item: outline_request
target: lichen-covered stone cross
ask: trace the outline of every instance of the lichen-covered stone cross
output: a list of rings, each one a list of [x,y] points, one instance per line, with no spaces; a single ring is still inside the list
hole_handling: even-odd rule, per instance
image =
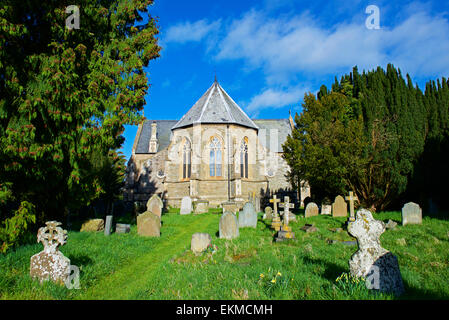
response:
[[[55,253],[58,249],[58,247],[64,245],[67,239],[67,231],[60,227],[61,223],[56,221],[47,221],[45,227],[39,228],[37,236],[37,242],[41,242],[44,247],[44,252],[49,253]]]

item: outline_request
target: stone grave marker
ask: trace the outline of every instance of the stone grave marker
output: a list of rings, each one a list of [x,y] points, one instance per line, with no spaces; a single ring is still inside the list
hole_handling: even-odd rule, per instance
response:
[[[193,202],[193,206],[194,210],[193,209],[194,214],[198,214],[207,213],[209,209],[209,201],[205,200],[198,200]]]
[[[234,213],[238,212],[240,207],[239,203],[232,201],[226,201],[221,204],[222,210],[223,208],[223,213],[227,211]]]
[[[267,206],[268,207],[265,207],[263,219],[270,219],[270,220],[272,219],[272,215],[273,211],[271,207]]]
[[[317,216],[319,210],[317,204],[313,202],[309,202],[306,207],[305,212],[305,217]]]
[[[354,207],[354,201],[358,201],[358,197],[353,194],[353,191],[350,191],[348,196],[345,197],[346,200],[349,201],[350,209],[350,216],[349,221],[353,222],[354,220],[355,222]]]
[[[321,207],[321,215],[331,215],[332,211],[332,206],[328,204],[322,204]]]
[[[294,208],[294,203],[290,203],[290,199],[289,196],[285,196],[284,199],[284,203],[280,203],[280,207],[283,208],[284,208],[283,215],[284,225],[288,226],[289,222],[290,221],[294,221],[296,220],[296,216],[292,213],[289,210]]]
[[[131,228],[130,224],[121,224],[117,223],[116,226],[115,233],[120,234],[125,233],[129,233],[130,231],[130,226]]]
[[[333,202],[332,207],[332,216],[335,217],[347,217],[348,211],[347,204],[343,197],[339,195],[335,198],[334,204]]]
[[[104,230],[104,220],[102,219],[90,219],[82,224],[82,226],[80,230],[80,232],[95,232]]]
[[[206,233],[195,233],[192,235],[191,244],[191,251],[196,254],[198,254],[206,250],[209,245],[211,244],[212,240],[210,234]]]
[[[237,219],[236,215],[228,211],[226,211],[222,216],[219,223],[219,238],[231,239],[236,238],[239,236],[239,228]]]
[[[304,226],[300,228],[300,230],[305,231],[307,233],[316,232],[318,230],[315,226],[314,224],[305,224]]]
[[[239,228],[249,227],[256,228],[257,224],[257,214],[254,207],[253,203],[249,202],[246,202],[241,212],[239,212],[238,219],[238,224]]]
[[[155,237],[160,237],[161,221],[160,217],[157,215],[149,211],[146,211],[138,216],[137,219],[137,233],[142,236]]]
[[[422,224],[422,210],[418,204],[411,202],[409,202],[404,205],[402,209],[402,225],[411,224]]]
[[[39,228],[37,236],[37,242],[41,242],[45,248],[40,252],[32,256],[30,260],[30,276],[33,278],[38,278],[41,283],[48,280],[61,284],[66,283],[70,274],[70,260],[59,251],[59,247],[65,245],[67,238],[67,231],[60,227],[61,223],[54,221],[47,221],[45,227]]]
[[[150,198],[147,202],[147,211],[149,211],[158,216],[161,218],[163,207],[163,203],[162,201],[157,194],[152,195]]]
[[[108,236],[109,234],[110,236],[112,225],[112,221],[113,217],[112,215],[108,215],[107,217],[106,215],[106,222],[104,231],[104,235]]]
[[[348,224],[348,233],[357,239],[358,247],[358,251],[354,253],[349,262],[350,272],[354,277],[363,277],[366,279],[368,288],[377,289],[382,292],[394,293],[396,295],[400,295],[404,292],[404,288],[400,272],[397,258],[392,253],[381,247],[380,238],[381,234],[385,231],[385,224],[381,221],[375,220],[369,210],[362,209],[357,212],[357,217],[355,221]]]
[[[180,213],[181,215],[190,214],[193,210],[192,203],[192,199],[188,196],[186,196],[182,198],[181,202],[181,206]]]
[[[273,199],[270,199],[270,203],[273,203],[273,208],[274,208],[273,212],[273,216],[271,224],[271,227],[275,230],[280,232],[281,222],[280,218],[278,214],[277,205],[280,201],[280,199],[277,199],[276,195],[273,195]]]

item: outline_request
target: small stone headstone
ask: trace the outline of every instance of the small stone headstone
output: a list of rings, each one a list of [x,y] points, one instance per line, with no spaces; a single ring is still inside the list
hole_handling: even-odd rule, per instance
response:
[[[39,228],[37,236],[37,242],[41,242],[44,246],[44,250],[39,253],[32,256],[30,260],[30,276],[33,278],[38,278],[41,284],[44,281],[49,280],[61,284],[66,283],[70,274],[70,260],[59,251],[59,247],[66,243],[67,235],[67,231],[59,227],[62,223],[54,221],[46,222],[46,226]]]
[[[104,220],[102,219],[91,219],[83,223],[83,224],[80,230],[80,232],[93,232],[100,231],[104,230]]]
[[[180,213],[181,215],[190,214],[193,210],[192,203],[192,199],[188,196],[186,196],[182,198],[181,202],[181,206]]]
[[[238,216],[238,220],[239,228],[249,227],[256,228],[257,224],[257,214],[254,207],[253,203],[249,202],[247,202],[244,206],[242,210],[239,214]]]
[[[313,224],[306,224],[305,226],[301,227],[301,230],[307,232],[305,233],[316,232],[318,230]]]
[[[411,202],[409,202],[404,205],[402,209],[402,225],[411,224],[422,224],[422,210],[418,204]]]
[[[226,201],[221,204],[222,210],[223,208],[223,213],[227,211],[234,213],[238,212],[240,207],[239,203],[232,201]]]
[[[321,209],[321,215],[331,215],[332,207],[331,205],[327,204],[322,204]]]
[[[112,221],[113,217],[112,215],[108,215],[107,217],[106,215],[106,222],[104,231],[104,235],[110,235],[111,230],[112,226]]]
[[[137,233],[142,236],[156,237],[160,237],[161,220],[160,217],[149,211],[146,211],[138,216],[137,219]]]
[[[205,200],[196,200],[198,201],[194,201],[193,204],[194,210],[193,210],[195,214],[198,214],[207,213],[209,209],[209,201]]]
[[[209,245],[211,244],[212,240],[211,236],[207,233],[196,233],[192,235],[191,244],[191,251],[195,253],[196,254],[200,253],[206,250]]]
[[[263,219],[267,219],[271,220],[272,219],[272,215],[273,209],[271,207],[267,206],[264,211],[265,213],[263,217]]]
[[[150,198],[147,202],[147,211],[149,211],[156,215],[160,218],[162,214],[163,204],[162,200],[161,200],[157,194],[152,195]]]
[[[129,233],[130,231],[130,227],[132,227],[128,224],[118,224],[117,222],[116,226],[115,233],[120,234],[125,233]]]
[[[236,238],[239,236],[239,230],[237,218],[233,213],[226,211],[222,216],[219,223],[219,238],[231,239]]]
[[[389,219],[387,223],[386,224],[386,229],[390,230],[394,230],[397,225],[398,224],[394,221],[390,219]]]
[[[348,206],[346,202],[342,196],[338,195],[335,199],[334,203],[332,205],[332,216],[335,217],[347,217],[348,211]]]
[[[372,216],[371,212],[365,209],[362,209],[357,212],[356,221],[348,223],[348,231],[353,237],[357,238],[359,249],[351,258],[349,262],[350,271],[353,276],[366,278],[367,284],[371,285],[373,289],[377,289],[382,292],[393,293],[396,295],[400,295],[404,292],[404,288],[397,258],[392,253],[381,247],[380,240],[380,236],[385,230],[385,224],[381,221],[375,220]]]
[[[305,212],[305,217],[317,216],[319,210],[317,205],[313,202],[309,202],[306,207]]]

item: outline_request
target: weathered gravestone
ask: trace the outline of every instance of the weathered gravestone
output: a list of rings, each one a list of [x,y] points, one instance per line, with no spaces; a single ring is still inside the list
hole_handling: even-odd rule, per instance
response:
[[[342,196],[338,195],[335,199],[334,203],[332,205],[332,216],[335,217],[347,217],[348,211],[348,206],[346,202]]]
[[[249,202],[248,202],[244,204],[243,211],[239,212],[238,219],[239,228],[249,227],[256,228],[257,224],[257,214],[254,207],[253,203]]]
[[[274,207],[273,214],[271,225],[272,228],[277,231],[280,231],[281,223],[282,225],[280,217],[278,213],[277,206],[279,202],[280,204],[280,200],[279,198],[278,200],[276,195],[273,195],[273,199],[269,199],[270,203],[273,203],[273,209]]]
[[[317,204],[313,202],[309,202],[306,207],[305,212],[305,217],[317,216],[319,210]]]
[[[371,289],[376,289],[382,292],[393,293],[396,295],[400,295],[404,292],[404,288],[400,272],[397,258],[392,253],[381,247],[380,240],[380,236],[385,230],[385,224],[381,221],[375,220],[372,216],[371,212],[365,209],[361,209],[357,213],[356,221],[348,223],[348,232],[357,239],[359,249],[351,258],[349,262],[350,271],[353,276],[366,278],[367,287]]]
[[[418,204],[411,202],[409,202],[404,205],[402,209],[402,225],[411,224],[422,224],[422,210]]]
[[[80,232],[93,232],[100,231],[104,230],[104,220],[102,219],[90,219],[82,224],[82,226],[80,230]]]
[[[137,233],[142,236],[156,237],[160,237],[161,220],[159,216],[149,211],[146,211],[138,216],[137,219]]]
[[[180,213],[181,215],[190,214],[193,210],[192,203],[192,199],[188,196],[186,196],[182,198],[181,202],[181,206]]]
[[[321,215],[331,215],[332,211],[332,206],[328,204],[324,204],[324,202],[321,206]]]
[[[265,207],[263,219],[267,219],[271,220],[272,219],[272,215],[273,211],[271,207],[267,206],[268,207]]]
[[[352,191],[350,191],[348,196],[345,197],[345,200],[349,201],[350,210],[350,214],[349,221],[351,222],[355,221],[354,204],[355,201],[358,201],[358,197],[352,193],[354,192]]]
[[[37,254],[32,256],[30,260],[30,276],[33,278],[38,278],[41,284],[43,281],[50,280],[62,284],[66,283],[70,274],[70,260],[59,251],[59,247],[66,243],[67,235],[67,231],[59,227],[62,223],[54,221],[46,222],[46,226],[39,228],[37,236],[37,242],[41,242],[44,246],[44,250]]]
[[[226,201],[221,204],[222,210],[223,208],[223,213],[227,211],[234,213],[238,212],[240,207],[242,206],[238,203],[233,201]]]
[[[200,253],[206,250],[209,245],[210,245],[212,240],[211,236],[207,233],[196,233],[192,235],[191,244],[191,251],[196,254]]]
[[[150,197],[150,198],[147,202],[146,207],[147,205],[147,211],[149,211],[158,216],[161,218],[163,207],[163,203],[159,196],[156,194]]]
[[[106,222],[104,231],[104,235],[110,235],[112,226],[112,221],[113,217],[112,215],[108,215],[107,217],[106,215]]]
[[[207,213],[209,209],[209,201],[205,200],[198,200],[193,202],[193,207],[194,207],[193,211],[196,215],[197,214]]]
[[[288,225],[290,221],[296,221],[296,215],[291,212],[290,209],[294,209],[294,203],[290,203],[290,199],[289,196],[285,196],[284,198],[284,202],[282,203],[280,203],[280,207],[285,209],[284,210],[282,213],[283,218],[284,222],[284,225]]]
[[[129,233],[130,231],[130,224],[120,224],[118,223],[116,224],[115,233],[120,234],[125,233]]]
[[[233,213],[226,211],[222,216],[219,223],[219,238],[231,239],[236,238],[239,236],[239,231],[238,222],[236,217]]]

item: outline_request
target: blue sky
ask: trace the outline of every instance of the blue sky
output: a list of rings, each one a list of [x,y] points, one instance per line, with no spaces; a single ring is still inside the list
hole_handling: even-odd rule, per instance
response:
[[[303,94],[309,91],[315,93],[323,83],[329,87],[335,78],[350,72],[356,64],[361,72],[391,63],[400,68],[403,74],[409,73],[413,80],[422,88],[427,80],[442,77],[449,77],[449,1],[321,1],[249,0],[182,1],[155,0],[155,4],[150,9],[150,15],[158,18],[159,42],[162,47],[161,57],[151,62],[146,70],[150,85],[144,110],[146,119],[180,119],[201,96],[213,82],[215,73],[221,85],[251,118],[287,118],[289,110],[300,113]],[[379,7],[380,29],[368,29],[364,23],[369,16],[365,11],[370,4]],[[126,126],[124,135],[126,140],[121,151],[129,158],[138,126]]]

